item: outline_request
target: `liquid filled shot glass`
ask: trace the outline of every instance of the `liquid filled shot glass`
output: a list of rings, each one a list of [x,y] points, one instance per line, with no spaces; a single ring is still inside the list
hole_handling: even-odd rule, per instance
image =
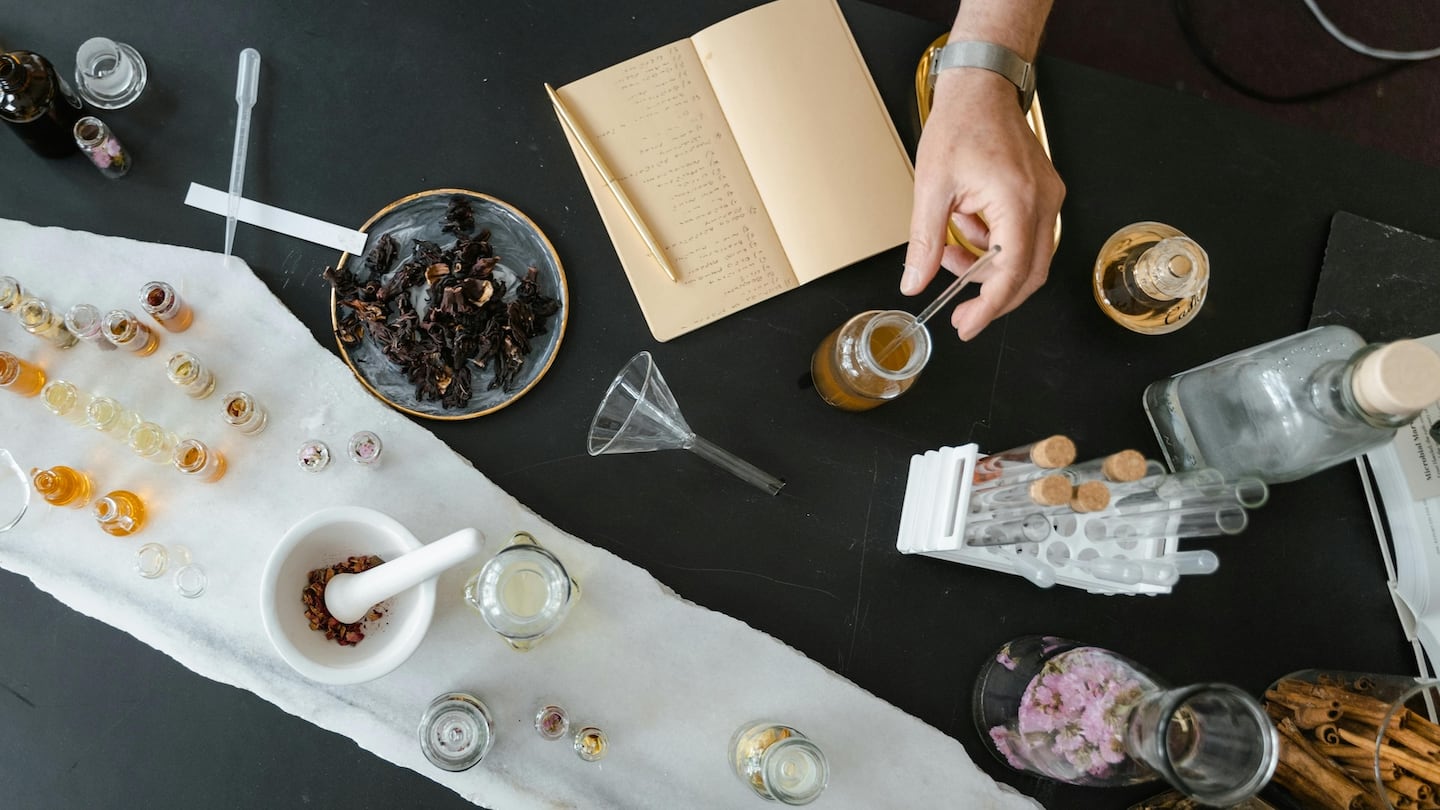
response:
[[[541,546],[527,533],[517,532],[509,545],[496,554],[465,585],[465,600],[480,613],[486,624],[516,650],[528,651],[559,627],[579,593],[579,588],[556,556]]]

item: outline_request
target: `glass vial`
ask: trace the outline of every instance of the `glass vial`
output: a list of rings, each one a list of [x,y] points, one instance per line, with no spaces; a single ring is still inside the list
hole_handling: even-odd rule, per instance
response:
[[[145,87],[148,75],[145,61],[133,47],[102,37],[93,37],[81,44],[76,55],[75,82],[79,93],[84,100],[96,108],[109,110],[123,108],[137,99]]]
[[[64,506],[77,509],[82,508],[88,503],[93,487],[92,480],[84,473],[68,466],[59,465],[46,469],[31,469],[31,479],[35,490],[48,503],[54,506]]]
[[[97,117],[87,116],[77,120],[73,130],[75,141],[79,148],[105,177],[112,179],[123,177],[130,170],[132,162],[130,155],[110,128]]]
[[[169,551],[164,545],[154,542],[145,544],[138,549],[134,563],[134,570],[142,577],[149,579],[155,579],[163,575],[169,564]]]
[[[379,465],[383,448],[380,438],[371,431],[361,431],[353,434],[348,443],[347,452],[352,461],[365,467],[372,468]]]
[[[172,578],[172,583],[177,592],[184,598],[193,599],[198,598],[204,594],[208,586],[208,576],[205,570],[200,564],[189,563],[183,565],[176,570]]]
[[[59,349],[67,349],[74,346],[78,341],[77,337],[66,327],[62,316],[52,311],[47,301],[28,295],[18,304],[17,315],[23,328],[28,332],[49,342]]]
[[[1162,223],[1145,221],[1129,225],[1115,232],[1100,249],[1093,270],[1093,291],[1100,308],[1113,320],[1130,330],[1144,334],[1164,334],[1181,328],[1201,309],[1208,288],[1209,266],[1208,254],[1194,241],[1173,227]]]
[[[135,353],[140,356],[148,356],[158,348],[159,338],[157,334],[137,318],[134,314],[122,309],[114,309],[105,314],[103,321],[103,332],[107,339],[118,348]]]
[[[212,393],[215,387],[215,378],[212,372],[207,368],[191,353],[181,351],[171,356],[167,362],[167,377],[183,390],[187,396],[196,399],[204,399]]]
[[[467,582],[464,593],[467,603],[480,613],[486,624],[516,650],[528,651],[559,627],[578,594],[578,586],[555,555],[537,544],[532,536],[521,531],[512,538],[511,544],[497,553]]]
[[[25,397],[31,397],[40,393],[46,381],[45,373],[40,367],[20,358],[12,353],[0,351],[0,388]]]
[[[102,530],[114,536],[127,536],[139,531],[144,526],[146,513],[144,503],[135,493],[124,490],[115,490],[98,499],[92,507],[92,514]]]
[[[140,293],[140,302],[144,311],[171,333],[182,332],[189,328],[193,322],[193,310],[178,294],[170,284],[159,281],[152,281],[143,286]]]
[[[1168,463],[1175,472],[1210,467],[1231,479],[1253,476],[1271,484],[1295,480],[1348,460],[1390,441],[1398,428],[1412,421],[1425,408],[1440,399],[1440,355],[1419,341],[1402,340],[1387,344],[1370,344],[1346,326],[1323,326],[1226,356],[1202,366],[1151,384],[1144,393],[1144,406]]]
[[[312,439],[305,441],[297,452],[297,462],[301,469],[310,472],[320,472],[328,468],[331,458],[330,452],[327,445],[323,441]]]
[[[594,762],[603,758],[608,752],[608,737],[602,729],[594,726],[586,726],[577,730],[573,739],[573,748],[580,759],[589,762]]]
[[[141,422],[130,430],[127,438],[129,446],[138,456],[152,462],[166,464],[171,463],[171,456],[175,447],[179,441],[178,435],[152,422]]]
[[[930,358],[931,344],[930,335],[922,324],[917,327],[914,316],[906,312],[873,310],[856,315],[825,338],[812,356],[811,373],[816,390],[827,403],[842,410],[857,411],[868,410],[898,397],[912,386]],[[890,346],[903,334],[905,338],[891,350]]]
[[[264,430],[268,420],[268,413],[248,393],[240,391],[228,393],[223,399],[222,415],[226,423],[245,435],[255,435]]]
[[[226,470],[226,461],[219,451],[208,447],[202,442],[196,439],[186,439],[176,445],[171,456],[173,465],[181,472],[203,482],[215,482],[222,478]]]
[[[116,347],[103,335],[103,318],[98,308],[90,304],[83,303],[72,306],[67,312],[64,319],[65,326],[78,338],[94,345],[103,350],[112,351]]]
[[[18,312],[18,306],[25,296],[22,286],[15,278],[8,276],[0,276],[0,311],[14,313]]]
[[[493,722],[487,707],[475,696],[464,693],[447,693],[434,699],[423,714],[418,729],[418,739],[423,754],[435,766],[448,771],[463,771],[480,762],[493,744]]]
[[[534,726],[538,734],[544,739],[553,741],[563,738],[568,734],[570,725],[568,713],[563,707],[553,704],[546,704],[537,710],[534,720]]]
[[[828,762],[822,751],[802,733],[792,727],[772,722],[761,722],[744,725],[733,735],[730,746],[731,762],[737,776],[761,797],[788,805],[804,805],[814,801],[824,790],[828,782]]]
[[[87,407],[91,398],[82,392],[72,383],[62,380],[52,380],[42,388],[40,398],[46,408],[56,415],[76,425],[85,425],[88,419]]]
[[[0,54],[0,117],[35,152],[46,157],[67,157],[77,149],[71,131],[83,112],[83,106],[80,98],[59,75],[45,57],[26,51],[12,51]]]
[[[142,421],[138,414],[127,409],[113,398],[106,396],[93,396],[86,407],[87,425],[101,432],[122,440],[128,440],[129,432]]]

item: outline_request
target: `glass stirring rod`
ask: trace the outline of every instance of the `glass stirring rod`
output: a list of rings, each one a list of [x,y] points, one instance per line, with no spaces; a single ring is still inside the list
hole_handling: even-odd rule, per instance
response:
[[[227,259],[231,255],[237,220],[239,206],[242,196],[250,127],[251,110],[258,96],[258,75],[261,59],[260,54],[254,48],[245,48],[240,55],[236,90],[237,114],[236,128],[229,185],[224,254]]]
[[[903,344],[923,326],[925,322],[939,311],[955,297],[966,285],[972,275],[993,260],[1002,250],[1001,245],[992,245],[986,253],[981,256],[966,270],[957,277],[936,299],[916,316],[914,322],[903,330],[880,352],[876,356],[876,361],[882,363],[894,351]]]

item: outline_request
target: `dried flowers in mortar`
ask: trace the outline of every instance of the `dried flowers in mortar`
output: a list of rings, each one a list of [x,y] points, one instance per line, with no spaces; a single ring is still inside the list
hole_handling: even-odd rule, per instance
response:
[[[324,633],[327,640],[332,640],[343,646],[354,646],[364,639],[364,623],[380,619],[384,613],[377,607],[372,609],[359,621],[352,623],[342,623],[331,614],[326,606],[324,595],[326,586],[335,575],[343,573],[356,574],[381,565],[384,561],[376,555],[352,556],[344,561],[331,566],[310,570],[301,596],[306,618],[312,630]]]
[[[324,276],[334,287],[337,302],[348,311],[338,320],[337,338],[349,347],[359,343],[367,332],[385,356],[403,371],[421,401],[439,401],[446,408],[463,408],[471,398],[475,371],[490,370],[489,388],[512,392],[531,347],[531,339],[546,332],[548,319],[560,310],[560,301],[542,294],[537,283],[538,269],[532,266],[512,291],[494,272],[502,257],[495,255],[488,229],[471,236],[476,224],[469,200],[458,196],[451,198],[442,221],[442,232],[456,235],[456,241],[447,248],[426,240],[413,240],[410,257],[398,263],[402,246],[389,234],[382,235],[364,260],[365,279],[344,268],[326,268]],[[423,284],[425,292],[424,311],[418,309],[410,292]]]

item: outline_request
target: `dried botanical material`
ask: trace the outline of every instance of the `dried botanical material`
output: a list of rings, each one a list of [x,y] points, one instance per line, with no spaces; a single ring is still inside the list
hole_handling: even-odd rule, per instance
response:
[[[464,408],[473,394],[476,372],[489,371],[487,388],[513,392],[534,338],[546,333],[549,318],[560,310],[560,301],[542,294],[537,283],[538,270],[531,266],[513,290],[494,273],[499,262],[486,229],[472,235],[476,224],[468,198],[452,197],[442,220],[442,232],[456,235],[456,241],[447,248],[425,240],[413,240],[408,258],[402,258],[402,246],[388,234],[382,235],[364,260],[364,277],[345,268],[325,268],[324,277],[333,285],[337,302],[344,310],[336,329],[337,338],[348,347],[358,344],[368,334],[380,351],[403,371],[421,401],[440,401],[445,408]],[[424,290],[423,314],[410,293],[416,287]]]
[[[353,646],[364,640],[364,623],[378,620],[383,614],[379,608],[373,608],[359,621],[352,623],[342,623],[331,614],[325,604],[324,594],[326,586],[337,573],[359,573],[384,563],[382,559],[374,555],[363,556],[352,556],[340,563],[310,571],[307,577],[307,583],[301,594],[305,615],[311,629],[325,634],[326,639],[335,641],[342,646]]]

